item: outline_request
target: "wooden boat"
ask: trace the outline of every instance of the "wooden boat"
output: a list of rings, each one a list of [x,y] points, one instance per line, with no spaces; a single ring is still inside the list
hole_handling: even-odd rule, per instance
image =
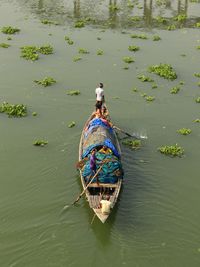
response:
[[[79,162],[83,163],[79,169],[80,171],[81,181],[85,195],[90,207],[101,221],[103,224],[109,216],[110,213],[103,213],[102,210],[101,203],[100,205],[101,200],[108,196],[110,203],[111,211],[116,204],[121,187],[122,184],[123,172],[121,164],[121,151],[118,139],[116,133],[108,116],[106,118],[95,117],[95,111],[85,123],[81,136],[79,148]],[[108,147],[110,154],[108,159],[103,160],[99,162],[99,166],[97,166],[96,176],[98,177],[96,182],[94,178],[94,173],[86,182],[86,178],[84,175],[84,168],[88,167],[90,154],[93,149],[97,149],[97,154],[101,155],[100,151],[98,154],[98,149],[102,147],[102,145]],[[109,162],[114,162],[114,164],[118,166],[114,173],[109,173],[109,170],[113,164]],[[100,125],[92,126],[96,121],[100,122]],[[112,142],[107,143],[108,139]],[[116,179],[115,173],[118,177]],[[105,173],[107,169],[108,172]],[[109,165],[110,167],[106,166]]]

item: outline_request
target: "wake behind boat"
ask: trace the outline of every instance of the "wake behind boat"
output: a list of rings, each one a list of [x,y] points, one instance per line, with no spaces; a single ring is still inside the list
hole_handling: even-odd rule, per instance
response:
[[[103,224],[108,217],[112,208],[116,204],[122,183],[123,173],[121,162],[121,149],[114,129],[108,115],[106,116],[100,116],[94,112],[86,122],[82,132],[79,148],[79,167],[83,191],[90,206]],[[96,169],[95,173],[91,168],[90,163],[91,157],[95,152],[96,164]]]

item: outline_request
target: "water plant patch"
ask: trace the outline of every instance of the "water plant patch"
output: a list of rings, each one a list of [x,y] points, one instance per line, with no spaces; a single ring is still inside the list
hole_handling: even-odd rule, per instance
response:
[[[176,72],[175,72],[170,64],[162,64],[162,63],[158,65],[153,65],[148,68],[148,71],[152,73],[154,73],[166,79],[174,80],[178,77],[177,76]]]
[[[128,139],[127,140],[123,140],[122,143],[123,145],[127,146],[132,149],[135,150],[140,148],[141,146],[141,140],[136,140],[138,139],[134,140]]]
[[[138,75],[137,78],[143,82],[153,82],[155,81],[151,78],[147,76],[143,75]]]
[[[38,60],[39,56],[39,54],[37,52],[37,47],[35,46],[23,46],[25,47],[21,47],[21,57],[25,58],[27,60],[31,60],[33,61]]]
[[[78,56],[75,56],[73,59],[74,63],[75,62],[82,60],[82,57]]]
[[[194,122],[196,123],[200,123],[200,119],[198,118],[199,119],[195,119]]]
[[[25,46],[21,47],[21,57],[25,58],[26,60],[30,60],[34,61],[39,59],[39,53],[46,55],[52,54],[53,52],[53,47],[50,45],[44,45],[42,46],[38,46],[40,47],[34,46]]]
[[[177,133],[184,135],[188,135],[192,132],[191,129],[187,128],[182,128],[176,131],[179,132]]]
[[[44,79],[40,80],[34,80],[34,82],[45,87],[50,86],[55,83],[56,83],[56,80],[51,77],[45,77]]]
[[[180,157],[184,154],[184,150],[183,147],[182,147],[177,144],[173,145],[165,145],[158,148],[159,151],[163,154],[168,155],[174,157],[178,156]]]
[[[155,100],[155,97],[153,96],[147,96],[145,97],[146,101],[151,102]]]
[[[53,47],[50,45],[45,45],[38,47],[37,50],[39,53],[46,55],[53,54]]]
[[[104,53],[104,51],[100,49],[97,50],[97,55],[103,55]]]
[[[133,52],[139,51],[140,48],[141,47],[132,45],[128,47],[129,52],[130,51],[135,51]]]
[[[89,51],[83,48],[79,48],[78,52],[81,54],[89,54]]]
[[[194,76],[200,78],[200,73],[194,73]]]
[[[69,36],[65,36],[65,39],[69,45],[73,45],[74,43],[74,41],[70,39],[70,37]]]
[[[123,57],[123,60],[124,62],[129,64],[135,61],[133,57],[131,57],[125,56],[127,57]]]
[[[45,19],[41,20],[42,25],[43,24],[52,25],[59,25],[59,22],[46,19]]]
[[[196,103],[200,103],[200,97],[198,97],[195,99]]]
[[[67,95],[74,96],[75,95],[79,95],[80,93],[80,91],[78,90],[68,90],[67,93]]]
[[[44,140],[37,140],[35,141],[34,141],[33,145],[37,146],[41,146],[42,147],[48,144],[48,141]]]
[[[10,46],[10,44],[4,43],[0,43],[0,47],[5,48],[11,47]]]
[[[161,40],[161,37],[157,35],[153,36],[152,40],[154,41],[158,41]]]
[[[77,28],[81,28],[85,27],[85,21],[83,20],[79,20],[75,22],[74,27]]]
[[[5,34],[14,34],[20,31],[20,30],[21,29],[10,26],[6,26],[2,27],[1,31]]]
[[[130,37],[132,38],[136,38],[146,40],[149,38],[144,34],[131,34]]]
[[[75,122],[73,120],[72,122],[68,124],[68,128],[71,128],[75,126]]]
[[[5,113],[9,116],[7,117],[23,117],[27,116],[27,107],[25,105],[21,104],[10,104],[6,102],[3,102],[0,106],[0,113]]]
[[[171,88],[170,93],[172,94],[176,94],[180,91],[180,87],[178,86],[174,86],[176,87]]]

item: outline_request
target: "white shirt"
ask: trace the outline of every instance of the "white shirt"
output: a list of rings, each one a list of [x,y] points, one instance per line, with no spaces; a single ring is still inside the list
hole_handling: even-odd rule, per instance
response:
[[[103,214],[109,214],[110,212],[111,206],[111,202],[108,200],[102,200],[100,201],[101,205],[101,210]]]
[[[102,101],[103,99],[104,94],[104,90],[101,88],[100,87],[96,88],[96,92],[95,90],[96,96],[96,100],[98,101]]]

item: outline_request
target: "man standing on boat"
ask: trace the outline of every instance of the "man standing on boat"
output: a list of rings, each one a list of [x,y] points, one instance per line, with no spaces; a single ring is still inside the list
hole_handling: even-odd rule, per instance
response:
[[[96,111],[98,111],[100,115],[101,117],[102,115],[102,110],[101,112],[102,106],[102,105],[105,101],[103,86],[103,83],[99,83],[99,85],[96,89],[95,91],[96,95]]]

